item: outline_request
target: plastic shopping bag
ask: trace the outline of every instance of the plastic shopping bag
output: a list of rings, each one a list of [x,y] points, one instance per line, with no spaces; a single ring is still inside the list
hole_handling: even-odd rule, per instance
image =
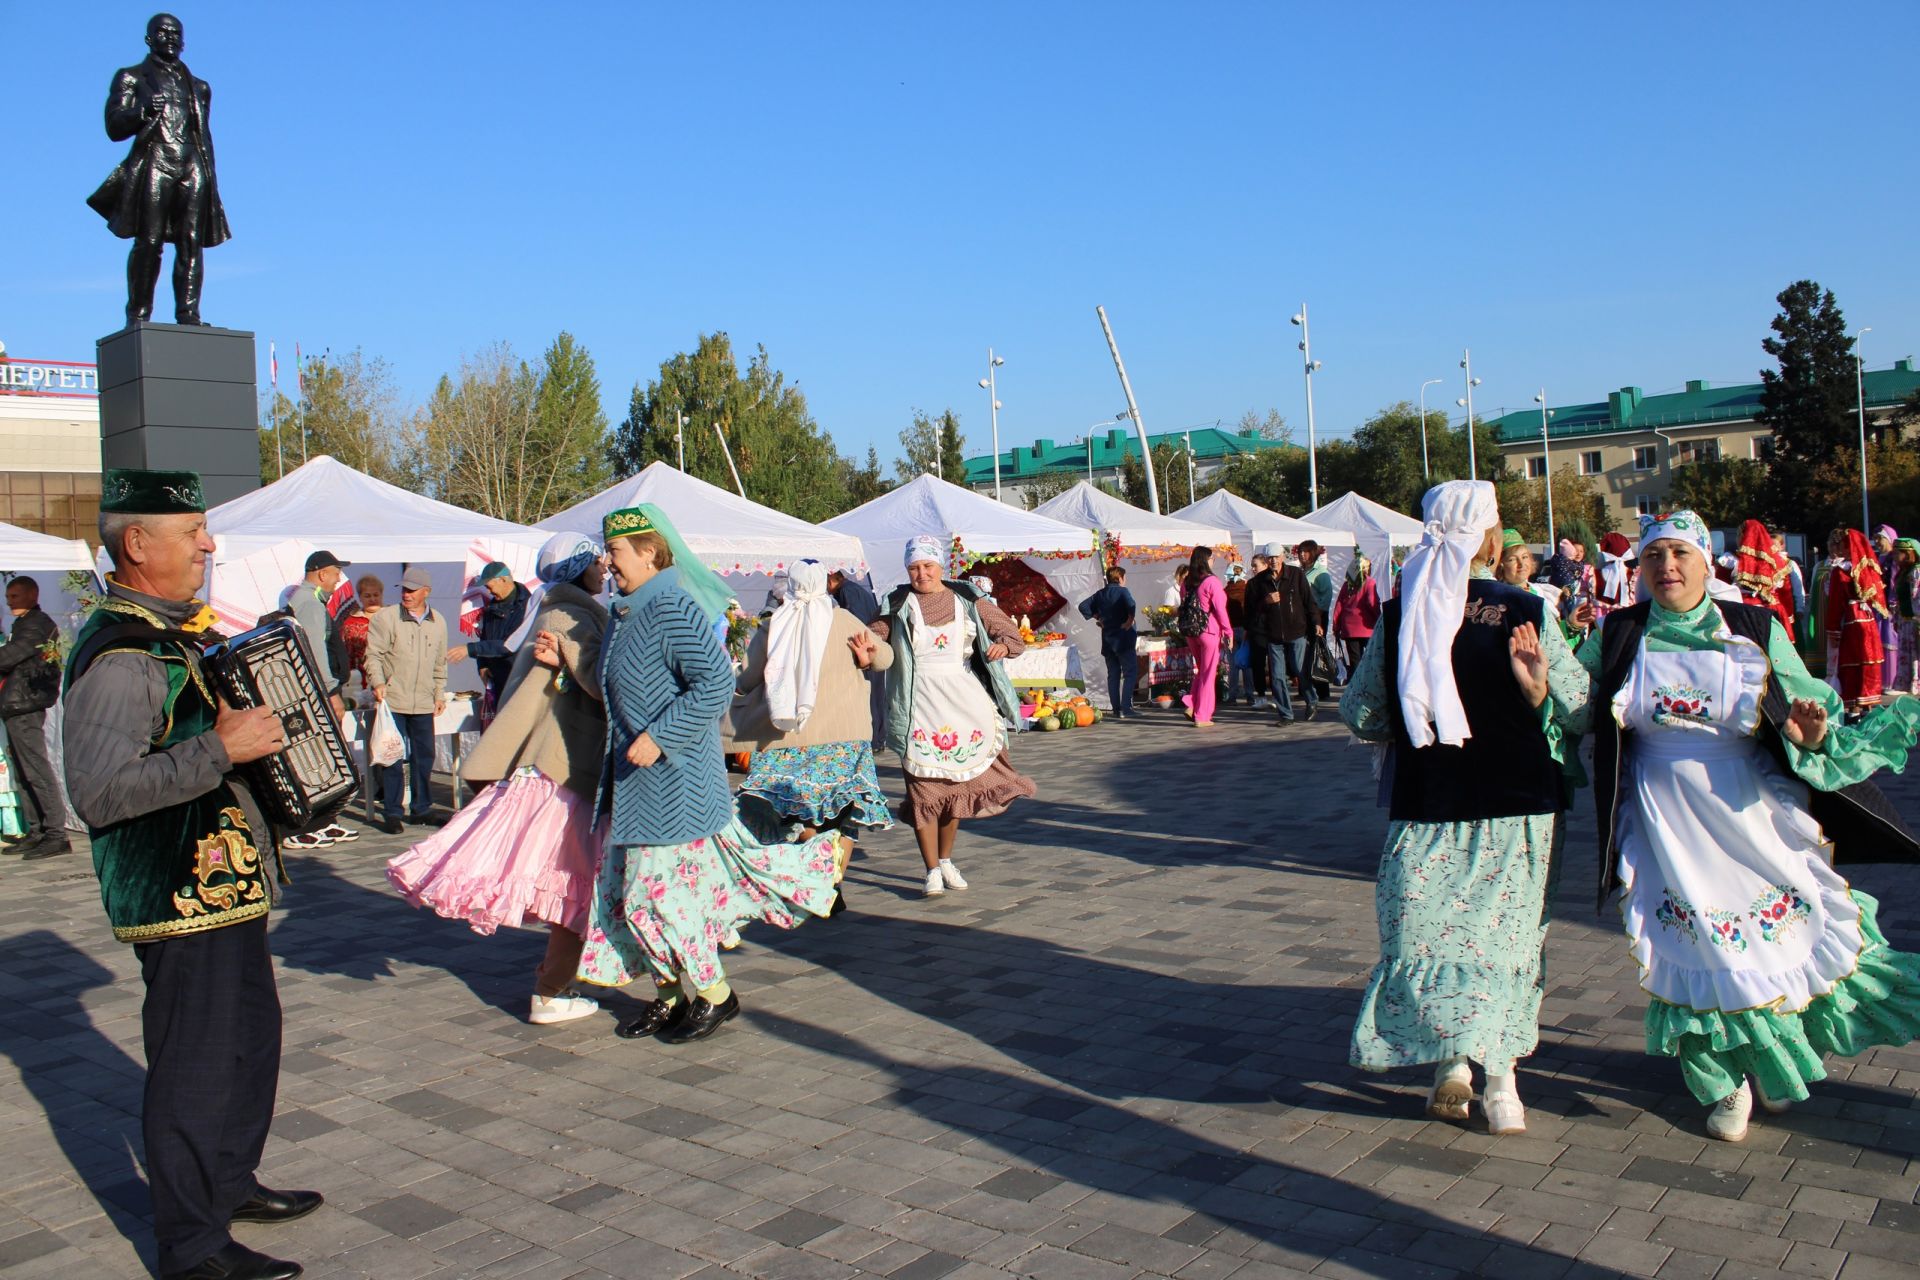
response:
[[[374,766],[392,767],[406,759],[407,744],[388,705],[383,700],[377,706],[369,733],[367,750],[369,763]]]

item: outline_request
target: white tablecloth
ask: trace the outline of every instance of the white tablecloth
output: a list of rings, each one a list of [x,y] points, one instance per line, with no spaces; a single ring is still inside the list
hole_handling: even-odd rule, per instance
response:
[[[1087,684],[1078,648],[1067,642],[1057,642],[1044,648],[1029,648],[1019,656],[1005,659],[1005,673],[1016,688],[1040,688],[1051,689],[1065,687],[1084,690]]]

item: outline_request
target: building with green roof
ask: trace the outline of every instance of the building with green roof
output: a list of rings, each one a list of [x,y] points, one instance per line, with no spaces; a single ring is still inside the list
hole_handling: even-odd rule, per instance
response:
[[[1119,428],[1060,445],[1048,438],[1037,439],[1030,445],[1013,447],[999,454],[1002,500],[1015,505],[1029,506],[1027,488],[1043,477],[1071,476],[1118,486],[1123,462],[1128,456],[1138,460],[1141,452],[1137,433],[1130,428]],[[1290,442],[1268,438],[1255,431],[1239,432],[1211,427],[1149,436],[1152,446],[1182,451],[1192,444],[1196,483],[1204,482],[1235,457],[1267,450],[1298,448]],[[995,486],[994,454],[966,458],[964,485],[991,497]],[[1163,494],[1163,506],[1184,506],[1184,486],[1179,503],[1170,503]],[[1144,501],[1144,494],[1129,500]]]
[[[1763,461],[1770,455],[1771,433],[1757,422],[1763,384],[1757,382],[1718,387],[1696,379],[1677,392],[1646,395],[1640,387],[1628,386],[1610,394],[1605,401],[1552,407],[1544,443],[1539,407],[1509,412],[1491,420],[1508,468],[1534,479],[1572,464],[1580,474],[1595,477],[1618,522],[1627,527],[1635,516],[1663,510],[1670,495],[1676,466],[1717,458],[1750,458]],[[1865,371],[1864,390],[1869,429],[1887,424],[1894,410],[1920,387],[1920,372],[1911,356],[1886,369]]]

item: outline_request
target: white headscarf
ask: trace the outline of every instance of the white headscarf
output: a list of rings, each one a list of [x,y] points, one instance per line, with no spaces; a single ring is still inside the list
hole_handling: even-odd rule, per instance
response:
[[[905,546],[904,565],[909,567],[918,562],[931,562],[945,566],[947,561],[946,550],[941,540],[933,535],[921,534],[909,539]]]
[[[1409,554],[1400,579],[1401,612],[1397,666],[1400,704],[1405,727],[1414,748],[1425,747],[1437,741],[1457,747],[1471,735],[1452,666],[1452,645],[1463,622],[1471,564],[1484,547],[1486,532],[1498,526],[1496,491],[1490,482],[1448,481],[1428,490],[1423,502],[1425,529],[1421,543]]]
[[[801,730],[814,709],[822,666],[829,646],[835,604],[827,589],[828,572],[822,563],[808,561],[791,567],[786,599],[768,620],[768,653],[765,678],[771,724],[785,733]]]
[[[542,547],[536,561],[537,581],[530,590],[521,625],[503,642],[509,652],[517,652],[530,634],[548,587],[559,582],[571,581],[593,564],[604,552],[602,544],[591,536],[573,532],[555,533]]]

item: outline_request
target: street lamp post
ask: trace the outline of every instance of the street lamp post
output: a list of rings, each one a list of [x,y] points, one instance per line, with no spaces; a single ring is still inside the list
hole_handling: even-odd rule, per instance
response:
[[[1317,455],[1312,386],[1312,374],[1323,366],[1311,358],[1307,304],[1303,302],[1299,312],[1290,318],[1291,323],[1302,328],[1302,339],[1297,347],[1303,354],[1303,367],[1309,438],[1309,468],[1310,510],[1317,511]]]
[[[1544,387],[1539,393],[1534,397],[1541,407],[1543,461],[1546,501],[1546,512],[1549,536],[1546,543],[1550,549],[1556,542],[1553,503],[1548,422],[1553,413],[1547,408]]]
[[[1858,340],[1866,333],[1871,331],[1871,327],[1864,327],[1855,334],[1855,348],[1862,502],[1862,532],[1871,531],[1869,511],[1866,423],[1864,403],[1864,368]]]
[[[1420,388],[1420,416],[1424,481],[1431,486],[1431,472],[1428,447],[1427,426],[1427,413],[1425,409],[1425,396],[1427,387],[1444,381],[1438,378],[1424,381]]]
[[[1463,358],[1459,365],[1465,372],[1465,396],[1456,400],[1456,404],[1466,409],[1466,429],[1469,447],[1470,479],[1477,481],[1477,462],[1472,399],[1472,391],[1475,386],[1480,385],[1482,380],[1472,375],[1470,349],[1465,349],[1463,353]]]
[[[979,380],[979,386],[989,391],[992,437],[995,501],[1001,501],[1001,473],[997,415],[1002,403],[997,398],[996,370],[1005,363],[1004,359],[996,356],[990,346],[989,351],[989,375]]]
[[[684,449],[684,431],[691,420],[683,413],[678,415],[678,423],[676,431],[676,440],[678,467],[683,473],[685,472]]]

